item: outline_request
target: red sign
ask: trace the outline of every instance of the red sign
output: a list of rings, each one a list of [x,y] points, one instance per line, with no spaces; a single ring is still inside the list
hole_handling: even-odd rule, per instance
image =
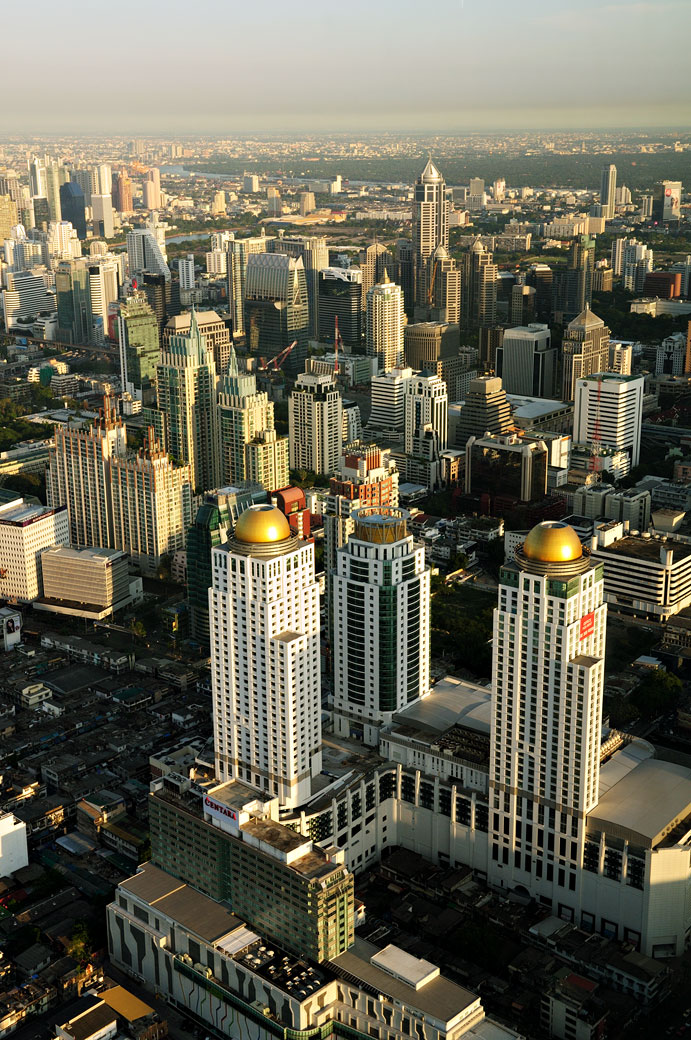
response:
[[[204,800],[206,808],[213,810],[217,813],[227,817],[233,821],[237,821],[237,815],[235,811],[225,806],[218,804],[207,796],[206,796]]]
[[[592,634],[594,630],[594,612],[590,612],[581,618],[580,625],[580,640],[583,640]]]

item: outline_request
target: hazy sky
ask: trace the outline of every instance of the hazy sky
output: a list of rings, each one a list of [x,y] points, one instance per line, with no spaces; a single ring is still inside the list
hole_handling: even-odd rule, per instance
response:
[[[337,130],[456,131],[499,128],[691,125],[691,76],[688,53],[691,30],[691,0],[350,0],[114,0],[110,3],[4,0],[2,22],[5,41],[14,41],[5,63],[5,86],[0,131],[93,132],[227,133],[278,130]]]

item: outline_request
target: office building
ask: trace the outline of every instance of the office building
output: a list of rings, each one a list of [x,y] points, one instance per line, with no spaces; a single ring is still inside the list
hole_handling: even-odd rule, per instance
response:
[[[195,285],[195,264],[193,254],[190,254],[186,257],[177,260],[179,282],[181,291],[189,291],[194,289]]]
[[[231,337],[228,321],[221,318],[215,310],[195,311],[195,318],[200,334],[204,336],[207,345],[212,351],[217,374],[226,372],[231,356]],[[166,350],[172,335],[188,334],[191,326],[191,312],[186,312],[170,317],[162,331],[162,347]]]
[[[227,244],[228,301],[232,322],[232,332],[234,337],[245,334],[244,303],[246,275],[248,259],[250,255],[266,252],[273,240],[263,234],[259,237],[238,239],[231,232]]]
[[[258,435],[264,431],[274,430],[274,404],[269,401],[267,392],[257,392],[255,375],[240,371],[234,349],[231,348],[230,362],[221,382],[218,402],[221,445],[221,478],[224,486],[235,486],[249,480],[247,446]],[[266,490],[275,490],[279,485],[272,485]]]
[[[195,312],[191,312],[189,332],[173,332],[163,346],[157,372],[157,404],[162,416],[164,436],[164,450],[178,462],[189,465],[192,484],[195,493],[219,486],[220,464],[220,445],[217,400],[217,375],[211,345],[199,329]]]
[[[421,272],[418,287],[418,296],[424,298],[424,303],[416,304],[414,311],[416,321],[433,320],[458,324],[461,317],[461,273],[458,269],[455,261],[449,254],[445,245],[439,245]]]
[[[86,204],[84,194],[79,185],[72,180],[60,186],[60,195],[62,219],[71,223],[81,241],[86,238],[86,218],[85,214]]]
[[[357,268],[328,267],[318,272],[318,309],[319,323],[318,338],[321,343],[332,343],[335,339],[335,329],[337,320],[340,340],[346,352],[361,346],[363,334],[363,284],[362,271]]]
[[[391,282],[395,282],[396,268],[396,261],[388,248],[381,243],[375,242],[360,253],[359,267],[362,279],[362,310],[366,309],[367,294],[373,286],[383,281],[386,275]]]
[[[246,342],[250,351],[266,358],[274,357],[293,342],[297,342],[284,366],[287,373],[294,376],[303,370],[306,356],[309,331],[309,311],[306,276],[302,257],[295,258],[283,253],[253,253],[248,256],[245,279],[244,311]]]
[[[18,213],[17,206],[9,194],[0,193],[0,243],[12,237],[12,229],[18,224]]]
[[[535,319],[540,322],[545,322],[551,320],[553,308],[553,284],[554,278],[552,270],[547,264],[532,264],[526,275],[526,284],[535,288],[535,300],[534,305]]]
[[[156,373],[160,353],[158,321],[143,292],[139,292],[119,304],[117,321],[120,361],[121,383],[124,392],[147,405],[153,404],[155,397]]]
[[[404,399],[404,449],[407,454],[413,454],[415,438],[423,428],[431,428],[436,436],[438,448],[442,450],[447,447],[448,427],[448,397],[446,385],[436,374],[422,373],[414,376],[407,382]]]
[[[662,223],[679,222],[681,218],[681,204],[682,182],[665,180],[655,186],[652,215],[655,220]]]
[[[430,573],[425,563],[424,546],[415,543],[407,527],[409,513],[393,507],[367,506],[352,512],[354,527],[346,544],[336,552],[336,570],[332,577],[333,591],[334,729],[337,734],[362,740],[365,744],[377,746],[379,727],[414,700],[426,697],[430,687],[429,665],[430,643]]]
[[[639,461],[644,387],[644,377],[626,376],[605,372],[577,380],[575,389],[574,430],[573,434],[574,444],[587,444],[600,443],[630,452],[631,468],[637,466]]]
[[[92,193],[91,200],[93,225],[95,235],[102,238],[109,239],[113,238],[115,233],[114,226],[112,199],[110,194],[96,194]]]
[[[564,401],[573,401],[575,394],[575,387],[577,380],[585,378],[595,373],[608,371],[609,363],[609,344],[610,330],[599,317],[587,308],[570,322],[564,332],[562,344],[562,389],[561,396]]]
[[[307,192],[301,192],[299,196],[299,211],[301,216],[305,216],[313,212],[316,208],[315,194],[308,190]]]
[[[2,292],[4,317],[6,330],[10,331],[21,318],[34,317],[42,313],[53,313],[56,308],[56,296],[48,290],[44,278],[29,271],[7,271],[5,275],[6,287]]]
[[[212,554],[213,548],[226,542],[238,517],[251,505],[265,500],[263,489],[254,487],[245,489],[225,488],[206,493],[186,534],[187,570],[187,588],[191,637],[207,648],[209,644],[209,589],[213,583]]]
[[[660,624],[691,605],[691,545],[668,539],[651,538],[644,534],[625,533],[622,523],[612,522],[597,529],[591,539],[591,552],[593,559],[603,567],[605,600],[619,612],[653,620]],[[660,794],[651,788],[651,797]]]
[[[69,543],[74,546],[115,547],[112,508],[110,467],[113,457],[126,454],[126,431],[124,425],[106,399],[104,410],[98,420],[89,428],[59,426],[55,428],[47,475],[47,501],[51,507],[66,506],[69,525]]]
[[[541,441],[524,439],[515,435],[499,436],[486,435],[478,437],[469,437],[465,447],[465,493],[475,495],[488,496],[493,502],[497,499],[508,503],[529,502],[543,500],[547,493],[549,455],[547,445]]]
[[[274,491],[286,487],[289,482],[289,437],[279,436],[274,429],[265,429],[257,432],[247,444],[245,450],[247,480],[264,488],[268,491]]]
[[[41,555],[41,566],[43,578],[43,591],[38,608],[52,612],[101,619],[131,604],[129,571],[127,554],[120,549],[102,548],[72,548],[66,545],[54,545],[44,550]]]
[[[93,319],[90,289],[89,264],[85,258],[60,261],[55,272],[55,284],[58,319],[58,339],[64,342],[76,344],[87,344],[93,341]]]
[[[101,342],[108,337],[109,316],[112,312],[112,306],[118,302],[120,283],[120,266],[116,257],[104,257],[88,264],[89,284],[89,291],[92,314],[93,342]]]
[[[41,595],[43,590],[41,563],[41,553],[49,546],[66,544],[69,539],[68,515],[64,504],[52,506],[29,505],[21,497],[0,505],[0,598],[16,603],[33,601]]]
[[[429,269],[430,261],[438,247],[442,246],[447,250],[449,242],[449,202],[447,198],[445,182],[439,170],[430,158],[414,185],[413,204],[413,244],[415,288],[415,305],[425,306],[428,302],[427,298],[430,274]]]
[[[118,171],[114,171],[112,175],[112,201],[113,207],[118,213],[128,215],[133,212],[132,182],[128,174],[123,170]]]
[[[571,321],[592,305],[592,298],[595,246],[593,238],[586,234],[580,234],[574,238],[565,268],[554,273],[552,319],[562,323]]]
[[[161,196],[160,176],[160,172],[158,168],[150,168],[147,173],[143,186],[143,197],[145,209],[151,210],[160,210],[162,201]]]
[[[314,546],[293,536],[286,518],[276,507],[256,505],[242,514],[228,543],[213,550],[213,585],[210,595],[212,678],[216,772],[220,780],[241,780],[291,806],[300,805],[311,793],[313,779],[321,772],[321,702],[319,648],[319,590],[314,575]]]
[[[577,515],[593,519],[603,518],[623,523],[633,533],[643,533],[649,529],[651,517],[651,496],[649,491],[643,491],[634,487],[618,491],[610,484],[601,483],[594,485],[581,487],[574,493],[573,508]]]
[[[505,330],[501,346],[496,349],[495,373],[501,380],[506,393],[545,398],[552,398],[554,394],[558,363],[556,348],[552,347],[549,326],[545,324],[534,323],[527,326],[518,326]]]
[[[486,328],[495,325],[497,318],[497,288],[498,268],[494,262],[492,253],[484,246],[480,240],[476,239],[463,254],[461,261],[461,324],[466,328]]]
[[[248,193],[257,193],[259,190],[259,177],[258,175],[245,172],[243,175],[243,182],[242,191]]]
[[[664,338],[656,350],[656,356],[655,375],[666,374],[676,376],[683,375],[685,371],[687,344],[687,337],[684,333],[678,332]]]
[[[483,376],[471,381],[457,425],[456,446],[464,449],[469,436],[481,437],[488,433],[498,436],[509,432],[512,424],[511,407],[501,381],[498,377]]]
[[[412,369],[407,367],[398,367],[387,372],[373,376],[371,382],[371,410],[368,427],[375,430],[388,431],[395,435],[403,436],[405,417],[404,399],[406,386],[413,375]]]
[[[616,201],[617,167],[613,164],[609,164],[602,167],[600,195],[600,215],[606,220],[611,220],[615,217]]]
[[[440,361],[459,356],[460,339],[458,325],[431,321],[405,325],[404,333],[404,344],[405,364],[416,371],[438,372],[437,366]]]
[[[140,228],[127,232],[127,245],[128,271],[130,278],[137,279],[145,272],[155,275],[162,275],[166,281],[170,281],[171,273],[154,231],[149,228]]]
[[[29,162],[29,177],[30,193],[32,197],[36,196],[45,198],[47,201],[51,220],[58,221],[62,219],[60,199],[60,187],[67,179],[67,172],[61,161],[56,162],[47,156],[43,158],[35,157]]]
[[[180,303],[179,284],[163,274],[157,274],[144,272],[143,277],[137,280],[151,308],[155,314],[158,322],[160,336],[164,333],[165,327],[170,318],[180,314]]]
[[[326,238],[322,236],[285,236],[281,229],[277,238],[273,240],[271,247],[274,253],[284,254],[296,259],[301,258],[303,263],[307,293],[309,317],[309,328],[308,335],[312,338],[318,338],[320,328],[318,280],[319,272],[329,266],[329,252]]]
[[[311,471],[318,475],[327,475],[335,472],[340,460],[342,444],[342,403],[340,394],[331,376],[307,373],[299,376],[289,399],[289,440],[290,468]]]
[[[161,448],[154,438],[153,430],[149,429],[147,444],[139,452],[113,456],[110,466],[114,535],[114,545],[128,553],[134,566],[143,574],[155,576],[163,558],[185,548],[186,532],[192,520],[192,486],[190,465],[177,465]]]
[[[377,360],[379,372],[384,373],[403,365],[404,341],[404,318],[403,295],[400,287],[390,282],[385,271],[382,282],[373,286],[367,293],[366,310],[366,344],[367,354]]]

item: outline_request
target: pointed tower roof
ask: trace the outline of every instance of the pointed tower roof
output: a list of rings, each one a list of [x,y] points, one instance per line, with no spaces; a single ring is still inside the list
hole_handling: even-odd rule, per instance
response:
[[[430,157],[420,177],[420,181],[424,183],[437,182],[442,182],[443,178],[440,172]]]
[[[388,273],[388,271],[385,267],[384,270],[383,276],[379,283],[383,285],[390,284],[390,279]]]
[[[585,309],[575,318],[569,324],[568,328],[583,328],[600,327],[604,325],[604,321],[593,313],[587,303]]]

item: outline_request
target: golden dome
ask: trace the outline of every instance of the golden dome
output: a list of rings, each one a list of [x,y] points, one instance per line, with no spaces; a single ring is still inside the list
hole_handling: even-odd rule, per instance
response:
[[[523,545],[523,553],[526,558],[547,563],[562,563],[580,559],[583,555],[583,550],[581,542],[575,530],[566,523],[555,521],[544,521],[532,528]]]
[[[234,530],[234,537],[241,542],[253,544],[278,542],[290,537],[291,533],[289,524],[285,516],[277,507],[266,504],[252,505],[240,515]]]

